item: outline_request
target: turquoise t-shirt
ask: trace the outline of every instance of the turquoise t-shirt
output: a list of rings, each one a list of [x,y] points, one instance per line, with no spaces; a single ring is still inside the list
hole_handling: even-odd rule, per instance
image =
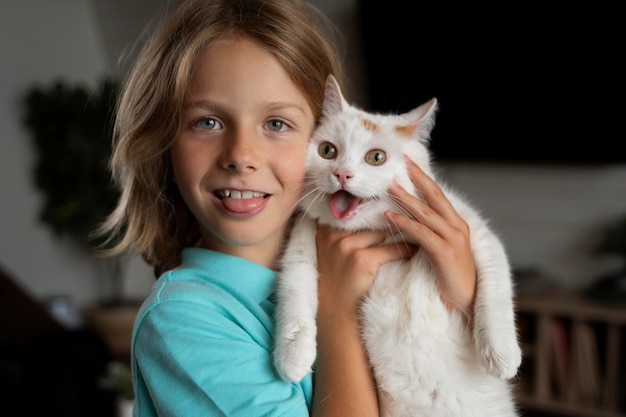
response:
[[[157,281],[138,314],[135,324],[132,347],[132,366],[135,395],[134,417],[187,417],[234,416],[249,417],[274,416],[292,417],[309,416],[312,396],[312,378],[310,374],[297,384],[282,381],[275,371],[272,362],[274,304],[272,298],[276,277],[274,271],[240,258],[198,248],[188,248],[183,251],[181,267],[163,274]]]

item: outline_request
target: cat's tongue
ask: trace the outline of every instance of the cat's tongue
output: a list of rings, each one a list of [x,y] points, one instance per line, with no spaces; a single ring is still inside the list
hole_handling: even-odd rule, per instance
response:
[[[360,199],[351,194],[343,190],[341,190],[334,193],[331,197],[330,202],[330,206],[331,212],[335,218],[342,219],[349,216],[356,208],[359,205]]]

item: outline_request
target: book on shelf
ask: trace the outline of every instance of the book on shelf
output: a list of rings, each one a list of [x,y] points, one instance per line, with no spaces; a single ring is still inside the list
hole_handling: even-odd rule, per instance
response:
[[[573,325],[574,360],[575,384],[575,393],[579,403],[586,406],[595,406],[602,403],[603,384],[599,354],[595,333],[590,323],[580,321],[576,321]]]
[[[552,320],[551,325],[552,351],[552,360],[555,376],[556,394],[565,400],[572,401],[575,395],[572,379],[571,364],[571,337],[569,324],[566,320],[557,318]]]

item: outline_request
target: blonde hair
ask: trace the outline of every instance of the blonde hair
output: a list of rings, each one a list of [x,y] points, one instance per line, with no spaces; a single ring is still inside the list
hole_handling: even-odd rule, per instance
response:
[[[340,67],[333,43],[329,41],[333,26],[305,0],[189,0],[183,2],[151,37],[141,52],[125,83],[117,108],[111,168],[113,176],[121,190],[121,196],[117,206],[97,233],[110,238],[100,253],[105,257],[128,252],[139,254],[153,267],[156,275],[179,265],[182,248],[195,244],[199,237],[199,230],[195,219],[184,203],[172,179],[170,147],[180,128],[184,101],[193,70],[203,50],[207,45],[229,36],[244,36],[254,40],[275,56],[294,82],[306,96],[318,119],[320,115],[326,77],[332,73],[341,81]]]

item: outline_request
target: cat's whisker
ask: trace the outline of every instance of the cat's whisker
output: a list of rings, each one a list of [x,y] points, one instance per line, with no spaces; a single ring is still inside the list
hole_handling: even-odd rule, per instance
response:
[[[386,200],[393,209],[399,213],[413,220],[416,220],[413,214],[408,210],[403,207],[399,198],[392,195],[388,194]]]
[[[397,248],[400,249],[400,245],[404,245],[407,248],[410,244],[406,240],[402,238],[402,234],[400,229],[395,222],[391,222],[386,219],[384,223],[387,229]],[[375,204],[380,204],[383,208],[387,208],[391,206],[395,211],[400,212],[405,212],[401,206],[392,200],[391,196],[385,195],[383,198],[375,197],[371,199],[375,201]]]
[[[301,201],[301,202],[312,195],[313,195],[313,198],[306,207],[302,207],[301,203],[300,205],[302,212],[303,210],[304,216],[308,214],[311,208],[311,207],[315,205],[319,199],[323,198],[323,194],[318,191],[322,188],[320,187],[313,187],[309,192],[302,196]]]

